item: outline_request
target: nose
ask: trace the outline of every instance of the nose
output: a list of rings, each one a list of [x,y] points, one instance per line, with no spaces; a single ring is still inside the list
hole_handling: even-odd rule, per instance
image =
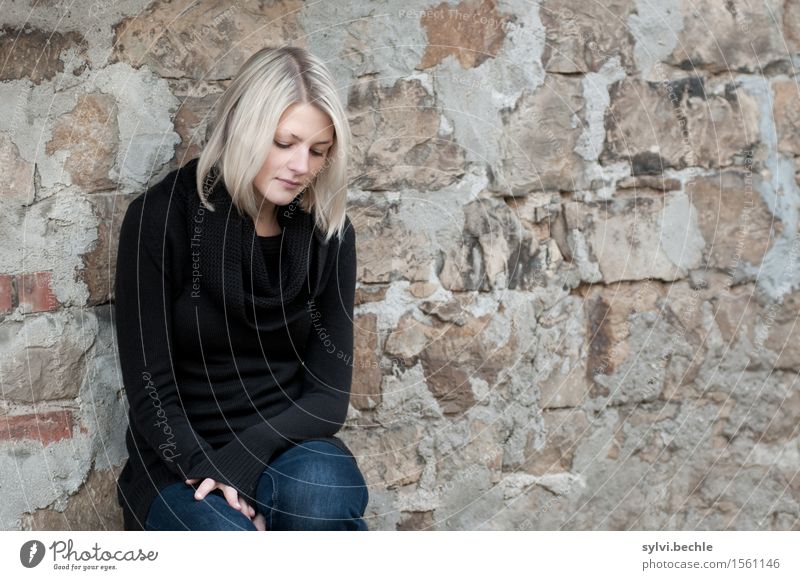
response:
[[[306,174],[308,170],[309,160],[309,150],[305,148],[298,148],[290,158],[287,167],[297,176],[301,176]]]

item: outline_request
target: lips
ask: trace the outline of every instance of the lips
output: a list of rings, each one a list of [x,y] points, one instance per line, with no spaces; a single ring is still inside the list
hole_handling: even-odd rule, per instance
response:
[[[286,185],[290,187],[296,187],[300,185],[300,182],[296,182],[280,178],[277,178]]]

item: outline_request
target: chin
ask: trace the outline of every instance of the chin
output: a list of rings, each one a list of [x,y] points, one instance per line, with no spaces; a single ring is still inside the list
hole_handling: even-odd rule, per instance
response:
[[[277,187],[273,189],[268,189],[266,194],[262,193],[259,194],[268,201],[276,205],[284,205],[292,201],[299,191],[296,194],[289,191],[277,191]]]
[[[274,196],[274,200],[276,200],[272,202],[280,205],[284,205],[289,203],[302,191],[298,188],[297,190],[293,191],[287,191],[280,194]]]

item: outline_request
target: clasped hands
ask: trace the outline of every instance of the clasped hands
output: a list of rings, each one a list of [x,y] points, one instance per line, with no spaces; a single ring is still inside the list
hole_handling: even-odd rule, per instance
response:
[[[260,531],[266,531],[266,523],[265,516],[261,513],[256,513],[255,509],[248,504],[243,498],[239,497],[239,493],[235,488],[216,481],[210,478],[206,478],[198,487],[194,496],[196,500],[200,500],[204,499],[206,495],[216,489],[220,490],[230,506],[245,515],[255,526]],[[185,484],[189,485],[199,482],[200,478],[186,479]]]

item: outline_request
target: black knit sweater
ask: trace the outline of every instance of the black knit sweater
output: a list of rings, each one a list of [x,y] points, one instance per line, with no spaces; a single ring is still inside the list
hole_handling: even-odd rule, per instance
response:
[[[126,442],[129,457],[119,477],[116,488],[126,530],[142,530],[151,503],[163,487],[188,479],[209,477],[233,486],[253,504],[258,478],[271,459],[297,443],[315,438],[330,441],[352,456],[346,445],[334,435],[346,419],[353,368],[353,311],[356,276],[355,232],[348,217],[343,236],[324,244],[317,230],[307,235],[314,219],[297,205],[279,207],[283,229],[277,237],[256,237],[253,222],[231,210],[230,198],[221,184],[215,191],[215,210],[197,222],[196,158],[170,174],[130,203],[120,228],[115,288],[115,324],[123,382],[130,408]],[[205,230],[192,228],[200,222]]]

